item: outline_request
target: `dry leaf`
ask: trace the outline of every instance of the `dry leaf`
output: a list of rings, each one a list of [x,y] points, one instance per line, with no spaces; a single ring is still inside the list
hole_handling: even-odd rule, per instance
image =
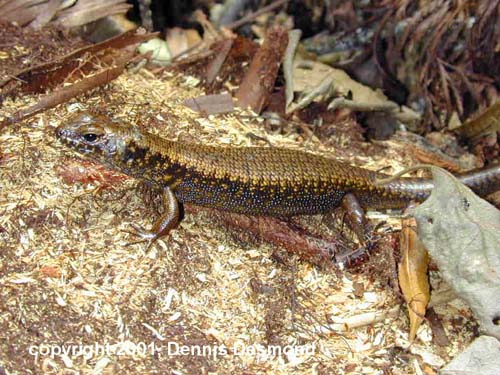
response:
[[[185,52],[189,49],[195,46],[200,44],[202,40],[197,30],[191,29],[182,29],[178,27],[175,27],[167,30],[166,43],[167,41],[168,48],[173,57],[181,54]]]
[[[479,115],[463,124],[463,125],[455,129],[455,131],[468,138],[476,138],[482,135],[500,130],[500,100],[495,103]]]
[[[439,372],[440,375],[463,375],[467,374],[482,375],[492,375],[500,373],[500,342],[492,337],[482,335],[474,340],[467,348],[443,368]]]
[[[296,92],[308,92],[312,89],[320,85],[327,79],[333,80],[333,85],[338,96],[351,98],[350,100],[358,105],[376,109],[390,109],[399,108],[397,104],[389,100],[381,91],[372,89],[353,80],[347,73],[342,70],[333,68],[327,65],[317,62],[310,62],[306,64],[297,59],[294,64],[293,79],[293,90]]]
[[[294,97],[293,72],[293,63],[296,50],[302,34],[302,31],[298,29],[295,29],[288,32],[289,42],[285,51],[285,54],[283,62],[283,68],[284,76],[286,83],[286,88],[285,92],[286,100],[286,108],[288,108],[292,102]]]
[[[430,288],[427,274],[429,259],[427,251],[423,245],[417,237],[415,219],[405,219],[403,222],[403,227],[400,238],[402,257],[401,263],[399,265],[399,281],[405,300],[408,305],[410,324],[410,342],[415,339],[416,333],[423,320],[430,297]]]
[[[433,167],[434,188],[429,198],[413,211],[417,221],[419,238],[425,245],[432,259],[436,262],[443,277],[456,293],[468,303],[480,323],[483,331],[500,339],[500,327],[498,323],[500,312],[500,211],[490,204],[476,195],[449,173],[437,167]]]
[[[353,111],[369,112],[372,111],[380,111],[389,112],[391,116],[409,126],[420,120],[420,115],[408,107],[400,106],[386,97],[380,90],[374,90],[352,79],[345,71],[333,68],[325,64],[315,61],[303,60],[299,56],[294,59],[293,68],[293,91],[301,94],[298,100],[287,106],[287,114],[295,110],[306,107],[310,102],[320,100],[329,101],[328,110],[332,111],[341,108],[347,108]]]
[[[209,95],[204,95],[193,98],[188,98],[182,103],[194,111],[207,114],[211,114],[226,113],[234,111],[234,106],[231,94],[226,93],[221,94]]]

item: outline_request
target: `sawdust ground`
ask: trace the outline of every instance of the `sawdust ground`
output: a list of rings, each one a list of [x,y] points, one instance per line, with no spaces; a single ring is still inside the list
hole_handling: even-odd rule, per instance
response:
[[[362,273],[321,271],[290,256],[285,264],[273,261],[273,247],[269,244],[236,240],[229,231],[204,213],[187,216],[178,229],[147,253],[143,244],[126,246],[133,238],[126,232],[134,222],[147,228],[156,216],[155,208],[146,206],[135,188],[136,182],[130,178],[107,189],[97,184],[65,184],[57,173],[58,167],[77,156],[58,143],[53,134],[54,128],[79,108],[106,110],[118,118],[155,124],[155,130],[167,137],[207,143],[243,146],[259,144],[248,132],[267,139],[274,145],[308,150],[377,168],[389,161],[395,167],[407,161],[401,151],[384,144],[384,158],[368,158],[344,138],[325,144],[313,136],[306,139],[293,131],[272,135],[256,120],[243,121],[233,116],[202,117],[181,105],[183,99],[201,94],[192,78],[166,74],[161,81],[145,71],[123,75],[106,88],[11,127],[0,135],[0,373],[84,373],[265,374],[352,373],[375,374],[416,374],[429,363],[434,369],[447,361],[470,342],[474,324],[466,307],[456,302],[437,308],[452,343],[449,347],[441,348],[432,343],[428,325],[421,327],[418,341],[407,351],[408,321],[399,299],[384,280]],[[346,319],[363,318],[365,313],[387,314],[385,319],[347,331],[343,330]],[[250,351],[259,345],[310,349],[306,354],[288,352],[282,356]],[[4,103],[0,115],[9,114],[35,100],[25,98]],[[171,352],[178,345],[185,345],[190,353],[182,354]],[[248,353],[233,352],[243,347],[250,348]],[[63,349],[66,354],[50,355]]]

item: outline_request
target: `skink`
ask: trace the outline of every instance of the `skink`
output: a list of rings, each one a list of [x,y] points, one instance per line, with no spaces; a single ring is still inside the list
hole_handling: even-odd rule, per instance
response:
[[[145,180],[163,189],[167,210],[150,231],[140,230],[138,234],[146,240],[154,240],[167,234],[179,222],[179,204],[188,203],[244,214],[283,217],[331,212],[345,201],[359,203],[361,209],[404,208],[411,200],[422,201],[428,196],[433,186],[430,180],[415,178],[401,178],[381,186],[375,182],[389,176],[309,153],[286,149],[265,147],[219,147],[171,141],[141,130],[137,126],[115,122],[104,116],[88,112],[81,112],[56,129],[56,135],[67,146],[92,159],[133,177]],[[486,169],[457,177],[479,194],[484,195],[500,189],[500,163]]]

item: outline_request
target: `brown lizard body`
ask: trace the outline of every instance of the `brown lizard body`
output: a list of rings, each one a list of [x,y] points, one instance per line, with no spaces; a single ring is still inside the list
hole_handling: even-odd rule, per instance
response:
[[[155,225],[151,231],[142,231],[140,235],[151,240],[167,234],[178,221],[179,203],[190,203],[245,214],[283,217],[298,215],[327,213],[338,207],[346,196],[355,197],[363,209],[397,208],[405,207],[412,200],[421,201],[428,196],[433,186],[430,180],[414,178],[400,178],[383,185],[378,185],[375,181],[389,177],[387,175],[308,153],[286,149],[263,147],[219,147],[170,141],[140,130],[135,126],[116,123],[103,116],[85,112],[78,114],[69,122],[60,126],[56,133],[63,143],[91,158],[131,176],[145,180],[164,189],[169,210]],[[488,169],[459,176],[461,180],[477,192],[484,195],[500,188],[500,164]]]

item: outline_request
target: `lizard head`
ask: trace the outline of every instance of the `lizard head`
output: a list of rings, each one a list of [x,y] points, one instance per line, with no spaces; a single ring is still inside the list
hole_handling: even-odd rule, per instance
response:
[[[56,136],[60,139],[62,143],[74,150],[92,159],[105,164],[110,164],[115,167],[118,161],[122,159],[125,152],[128,140],[137,136],[138,132],[131,126],[115,123],[107,117],[89,112],[79,112],[72,117],[56,129]]]

